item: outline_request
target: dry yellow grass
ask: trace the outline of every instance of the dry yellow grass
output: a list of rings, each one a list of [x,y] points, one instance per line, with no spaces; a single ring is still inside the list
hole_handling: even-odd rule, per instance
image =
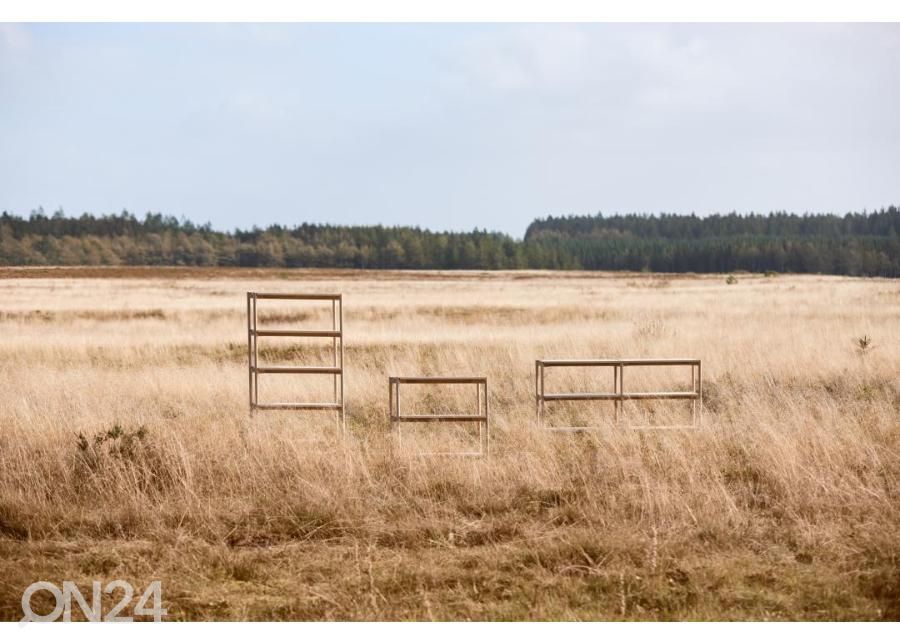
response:
[[[129,580],[137,589],[158,578],[171,619],[899,619],[900,608],[900,285],[897,280],[741,276],[729,286],[723,276],[516,273],[428,274],[291,271],[96,271],[92,273],[4,270],[0,293],[0,618],[19,619],[21,591],[33,581]],[[250,290],[344,292],[349,439],[339,441],[328,413],[268,412],[247,420],[245,291]],[[700,430],[603,429],[574,437],[535,431],[532,391],[535,357],[699,357],[704,361],[705,417]],[[397,453],[388,432],[387,376],[484,373],[490,380],[493,438],[491,459],[422,458]],[[330,393],[330,380],[261,380],[260,394]],[[601,405],[564,411],[573,420],[604,422],[611,410]],[[296,322],[296,312],[277,305],[265,311],[274,326]],[[422,446],[450,433],[432,425],[420,431]],[[288,359],[295,348],[274,343],[268,358]],[[448,400],[464,405],[466,392],[456,392]],[[873,340],[864,352],[856,344],[863,335]],[[420,405],[442,405],[424,394]],[[634,384],[653,385],[647,372]],[[658,407],[663,419],[675,405]],[[663,385],[678,375],[662,373]]]

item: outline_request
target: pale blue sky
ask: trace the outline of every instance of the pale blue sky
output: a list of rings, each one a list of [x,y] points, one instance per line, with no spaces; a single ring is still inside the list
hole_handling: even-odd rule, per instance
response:
[[[40,205],[48,212],[62,206],[68,214],[153,210],[228,229],[273,223],[406,224],[438,229],[496,228],[519,237],[534,217],[593,212],[837,211],[872,209],[900,202],[900,25],[529,24],[328,24],[213,25],[207,24],[0,25],[0,209],[25,214]]]

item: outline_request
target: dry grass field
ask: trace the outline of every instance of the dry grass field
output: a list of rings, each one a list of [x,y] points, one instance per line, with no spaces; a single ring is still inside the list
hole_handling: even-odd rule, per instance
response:
[[[435,273],[158,269],[2,269],[0,278],[0,619],[19,620],[22,591],[35,580],[74,581],[87,592],[93,580],[125,579],[139,589],[159,579],[170,620],[515,620],[900,619],[900,281],[812,276],[702,276],[560,273]],[[246,296],[245,291],[343,292],[345,301],[347,436],[340,440],[330,412],[265,412],[247,417]],[[572,404],[555,411],[555,421],[593,423],[599,429],[575,435],[537,431],[534,415],[534,359],[555,357],[694,357],[703,359],[704,411],[700,429],[635,429],[628,423],[676,421],[686,405],[673,402],[626,410],[626,423],[614,428],[609,403]],[[470,438],[462,427],[420,426],[410,447],[399,451],[390,433],[387,403],[388,375],[487,375],[490,387],[492,454],[488,459],[417,456],[416,449]],[[326,377],[260,376],[260,399],[328,397],[333,383]],[[324,310],[273,303],[259,313],[271,327],[316,326]],[[409,409],[436,410],[471,404],[472,391],[449,388],[410,393]],[[260,354],[268,362],[313,361],[328,343],[272,341]],[[610,372],[573,371],[552,382],[558,389],[609,385]],[[635,387],[677,386],[684,373],[650,370],[630,376]]]

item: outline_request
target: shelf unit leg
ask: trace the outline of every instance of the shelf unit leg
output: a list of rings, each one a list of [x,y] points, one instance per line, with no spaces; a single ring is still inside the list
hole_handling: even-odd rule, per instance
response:
[[[484,427],[485,437],[484,456],[487,457],[490,455],[490,423],[489,400],[489,394],[487,377],[485,378],[484,385]]]

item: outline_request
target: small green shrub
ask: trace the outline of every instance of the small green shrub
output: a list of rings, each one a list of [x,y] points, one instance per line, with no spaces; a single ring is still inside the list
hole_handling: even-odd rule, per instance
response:
[[[112,428],[94,436],[92,441],[79,432],[76,437],[76,446],[79,453],[91,460],[95,460],[100,454],[104,453],[110,456],[125,459],[133,459],[139,447],[147,435],[147,429],[144,425],[132,430],[128,430],[117,423]]]
[[[858,352],[862,355],[864,355],[869,352],[873,348],[872,339],[867,335],[863,335],[855,340],[856,347]]]

